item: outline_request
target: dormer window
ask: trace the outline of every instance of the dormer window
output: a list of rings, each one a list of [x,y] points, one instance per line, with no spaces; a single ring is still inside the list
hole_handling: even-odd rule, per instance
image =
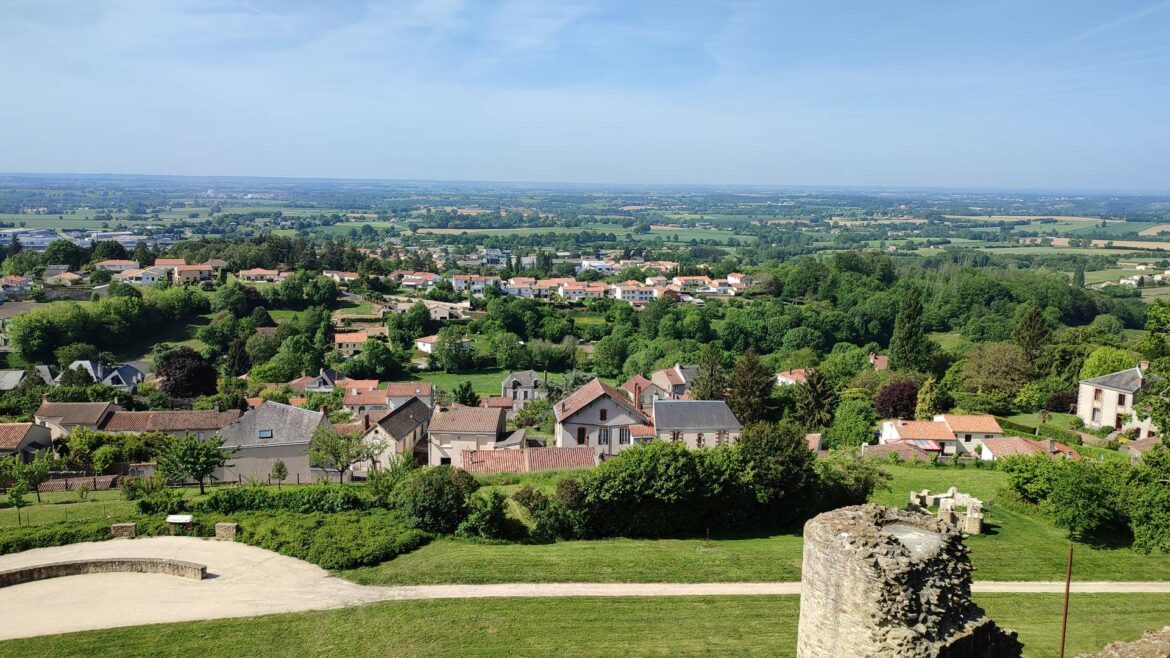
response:
[[[270,429],[262,429],[258,431],[258,437],[261,439],[271,439],[273,436],[273,431]]]

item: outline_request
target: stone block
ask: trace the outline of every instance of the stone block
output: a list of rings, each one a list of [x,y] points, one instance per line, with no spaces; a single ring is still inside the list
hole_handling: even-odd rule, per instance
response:
[[[999,628],[971,599],[971,563],[959,530],[950,523],[925,514],[872,505],[841,508],[816,517],[805,524],[801,598],[797,651],[798,658],[841,658],[869,656],[894,656],[916,658],[1018,658],[1023,648],[1014,632]]]
[[[136,537],[136,523],[116,523],[111,525],[111,534],[113,538],[132,538]]]
[[[220,523],[216,523],[215,530],[215,538],[218,540],[234,541],[236,535],[238,530],[238,523],[230,523],[222,522]]]

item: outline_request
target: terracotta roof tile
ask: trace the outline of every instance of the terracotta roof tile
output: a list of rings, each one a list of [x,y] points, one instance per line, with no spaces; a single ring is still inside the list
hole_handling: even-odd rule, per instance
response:
[[[899,438],[904,440],[913,439],[926,439],[940,441],[952,441],[956,439],[954,433],[944,422],[926,421],[893,421]]]
[[[430,432],[443,432],[487,434],[495,434],[502,430],[503,426],[504,411],[500,409],[493,409],[478,407],[458,407],[444,411],[438,408],[432,417],[429,427]]]
[[[0,450],[10,451],[14,451],[19,447],[21,442],[33,425],[33,423],[0,423]]]
[[[602,396],[607,395],[617,403],[625,408],[635,419],[645,419],[645,415],[635,407],[625,394],[598,379],[595,378],[555,404],[556,418],[559,422],[570,416]]]
[[[955,433],[989,433],[1002,434],[1003,430],[994,416],[987,415],[943,414],[942,419],[951,429]]]
[[[114,411],[102,426],[102,431],[121,432],[145,432],[156,431],[163,432],[213,430],[219,430],[237,419],[242,414],[238,409],[219,412],[211,410],[145,411]]]

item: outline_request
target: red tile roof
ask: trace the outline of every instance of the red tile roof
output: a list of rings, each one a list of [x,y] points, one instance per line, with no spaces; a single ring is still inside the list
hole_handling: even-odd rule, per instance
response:
[[[793,381],[800,382],[805,381],[806,375],[806,370],[803,368],[798,368],[785,371],[777,372],[778,376],[784,377]]]
[[[346,389],[343,399],[343,405],[348,406],[358,406],[385,405],[389,405],[389,397],[385,391],[376,389],[372,390],[366,389]]]
[[[864,446],[864,456],[881,457],[886,457],[890,454],[897,454],[899,458],[905,461],[912,460],[929,461],[930,457],[930,453],[913,444],[905,442],[894,442],[885,444]]]
[[[649,424],[638,424],[636,425],[631,425],[628,429],[632,438],[652,438],[656,436],[656,434],[654,426]]]
[[[1003,430],[994,416],[988,415],[943,414],[942,419],[954,433],[971,433],[1002,434]]]
[[[499,432],[503,427],[504,410],[478,407],[457,407],[445,411],[436,410],[429,424],[429,432],[441,432],[487,434],[494,434]]]
[[[983,439],[982,444],[988,448],[995,459],[1016,455],[1047,454],[1051,456],[1063,456],[1071,458],[1080,458],[1079,453],[1074,449],[1066,445],[1049,440],[1034,440],[1015,436],[998,438]]]
[[[621,388],[626,391],[632,396],[636,394],[636,388],[643,391],[649,386],[653,386],[653,382],[648,379],[639,373],[629,379],[621,385]]]
[[[589,468],[597,464],[592,448],[583,447],[557,448],[539,448],[495,450],[462,450],[463,468],[472,473],[532,472]]]
[[[114,411],[102,426],[102,431],[121,432],[146,432],[155,431],[164,432],[210,430],[219,430],[235,420],[242,414],[238,409],[219,412],[211,410],[141,411]]]
[[[62,423],[68,425],[98,425],[105,417],[108,412],[120,409],[117,405],[103,402],[84,402],[80,403],[43,401],[35,413],[35,417],[54,418],[60,418]]]
[[[914,439],[926,439],[938,441],[952,441],[956,439],[954,433],[945,423],[932,421],[893,421],[898,437],[903,440]]]
[[[491,408],[511,409],[513,406],[513,402],[511,398],[503,396],[489,396],[481,400],[481,406]]]
[[[391,397],[401,397],[420,396],[425,397],[433,395],[433,385],[429,382],[418,381],[420,382],[393,382],[388,384],[386,390]]]
[[[602,396],[607,395],[618,404],[626,409],[635,419],[645,419],[645,415],[635,407],[625,394],[598,379],[595,378],[555,404],[556,418],[559,423]]]
[[[10,451],[14,451],[18,449],[21,443],[34,423],[0,423],[0,450]]]

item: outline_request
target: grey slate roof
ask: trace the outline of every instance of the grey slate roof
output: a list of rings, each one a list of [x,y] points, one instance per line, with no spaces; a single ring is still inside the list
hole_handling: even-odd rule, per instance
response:
[[[0,370],[0,391],[9,391],[18,387],[24,379],[25,371],[21,370]]]
[[[432,411],[424,402],[416,397],[411,397],[408,401],[386,413],[375,423],[397,440],[407,436],[416,428],[429,422]]]
[[[219,431],[218,435],[224,439],[223,447],[258,447],[275,445],[308,444],[316,428],[332,426],[322,412],[305,409],[266,400],[263,404],[242,414],[239,418]],[[260,432],[271,432],[271,436],[262,438]]]
[[[521,386],[531,387],[537,385],[541,378],[540,374],[533,370],[523,370],[525,371],[512,372],[503,380],[502,384],[504,388],[510,387],[512,381],[518,381]]]
[[[1107,388],[1128,393],[1134,393],[1140,389],[1143,377],[1140,367],[1136,367],[1082,381],[1081,383],[1097,387]]]
[[[721,430],[732,431],[742,429],[742,425],[723,400],[659,400],[654,402],[654,426],[658,432],[704,430],[712,431]]]

